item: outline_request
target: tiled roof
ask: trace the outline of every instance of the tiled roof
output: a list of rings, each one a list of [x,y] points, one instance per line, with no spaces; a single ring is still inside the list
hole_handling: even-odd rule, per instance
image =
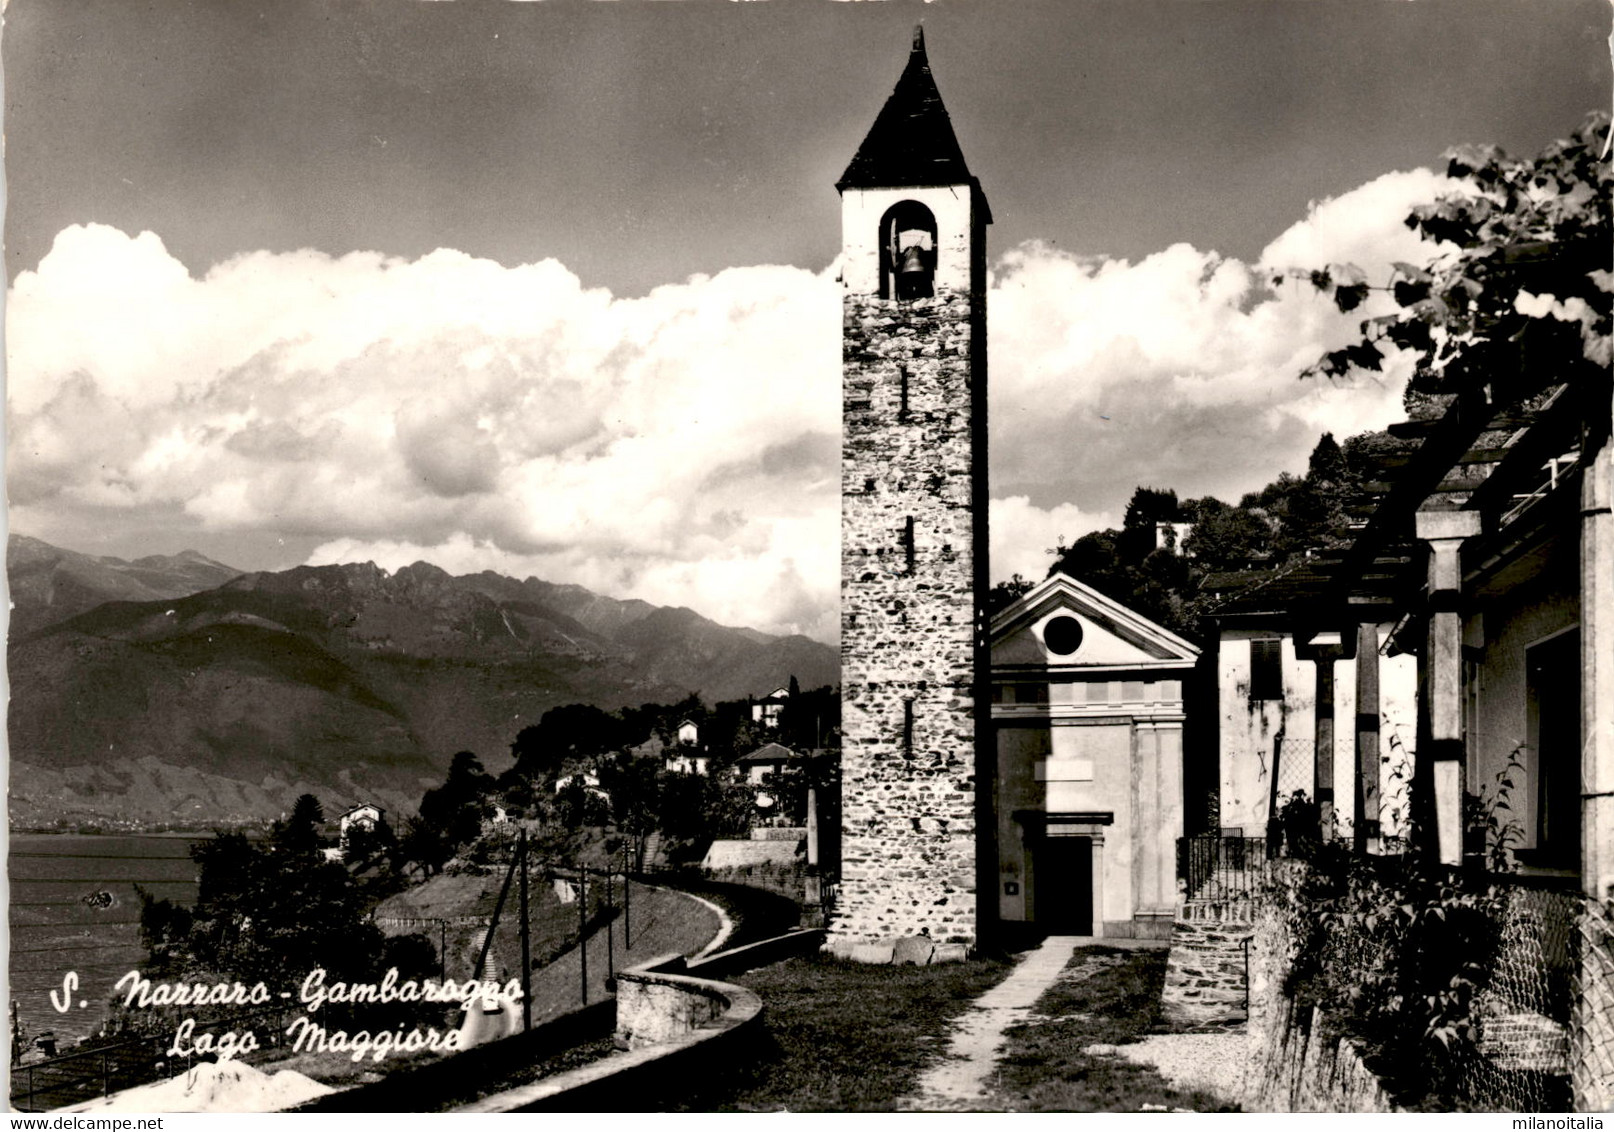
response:
[[[792,760],[800,757],[795,751],[780,744],[771,742],[739,758],[737,763],[756,763]]]

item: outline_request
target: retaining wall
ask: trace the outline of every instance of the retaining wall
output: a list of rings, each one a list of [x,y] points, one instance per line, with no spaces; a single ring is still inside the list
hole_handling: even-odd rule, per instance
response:
[[[625,1048],[600,1061],[493,1096],[454,1111],[469,1112],[566,1111],[572,1112],[651,1111],[665,1108],[688,1094],[691,1088],[748,1059],[748,1051],[756,1046],[763,1002],[747,988],[705,977],[718,972],[729,974],[816,950],[822,942],[822,931],[802,931],[721,953],[691,966],[679,955],[665,956],[617,974],[617,1040]]]
[[[1356,1046],[1350,1040],[1327,1034],[1320,1011],[1299,1009],[1283,990],[1284,980],[1292,962],[1294,943],[1284,924],[1280,909],[1265,904],[1256,908],[1250,943],[1248,1040],[1244,1107],[1251,1111],[1288,1112],[1398,1112],[1376,1075],[1363,1064]]]

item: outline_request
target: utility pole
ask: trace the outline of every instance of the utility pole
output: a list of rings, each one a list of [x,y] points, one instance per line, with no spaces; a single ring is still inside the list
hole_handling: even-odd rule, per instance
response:
[[[605,872],[606,896],[607,956],[608,968],[607,989],[614,989],[614,916],[613,875],[608,865]]]
[[[586,870],[580,861],[578,865],[579,944],[581,983],[581,1002],[584,1007],[588,1005],[588,986],[586,944],[587,908],[587,891]]]
[[[519,833],[517,850],[519,857],[520,878],[519,886],[521,963],[521,982],[523,997],[523,1032],[531,1030],[531,979],[527,839],[526,830],[524,826]]]
[[[624,873],[624,945],[626,950],[631,948],[631,915],[630,906],[631,878],[628,867],[628,846],[625,841],[623,849]]]

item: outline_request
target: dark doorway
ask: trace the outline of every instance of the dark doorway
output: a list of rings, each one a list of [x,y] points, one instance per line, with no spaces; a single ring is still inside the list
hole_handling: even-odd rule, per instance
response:
[[[1035,867],[1037,887],[1035,913],[1037,925],[1051,935],[1091,935],[1093,922],[1092,866],[1092,838],[1076,836],[1055,836],[1045,838],[1038,851]]]
[[[1533,742],[1537,793],[1536,865],[1573,868],[1580,853],[1581,735],[1581,664],[1579,631],[1567,632],[1527,651],[1529,722]]]

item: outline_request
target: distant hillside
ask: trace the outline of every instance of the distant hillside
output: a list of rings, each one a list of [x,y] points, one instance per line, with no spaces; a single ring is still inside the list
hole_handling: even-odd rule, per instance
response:
[[[439,780],[453,751],[473,749],[493,772],[503,769],[513,735],[552,706],[579,701],[607,708],[680,699],[695,690],[710,702],[763,693],[794,675],[806,687],[838,682],[838,657],[822,643],[721,627],[693,613],[604,598],[579,588],[485,574],[458,577],[421,562],[391,574],[369,563],[239,575],[212,589],[162,601],[114,601],[14,640],[10,649],[13,824],[121,816],[137,820],[224,821],[278,815],[301,790],[312,790],[334,809],[363,797],[411,813],[424,787]]]
[[[13,639],[111,601],[147,601],[181,597],[214,587],[239,575],[240,571],[189,550],[173,556],[150,556],[130,561],[108,556],[94,556],[66,550],[26,536],[11,534],[8,539],[7,570],[12,604],[10,633]]]

